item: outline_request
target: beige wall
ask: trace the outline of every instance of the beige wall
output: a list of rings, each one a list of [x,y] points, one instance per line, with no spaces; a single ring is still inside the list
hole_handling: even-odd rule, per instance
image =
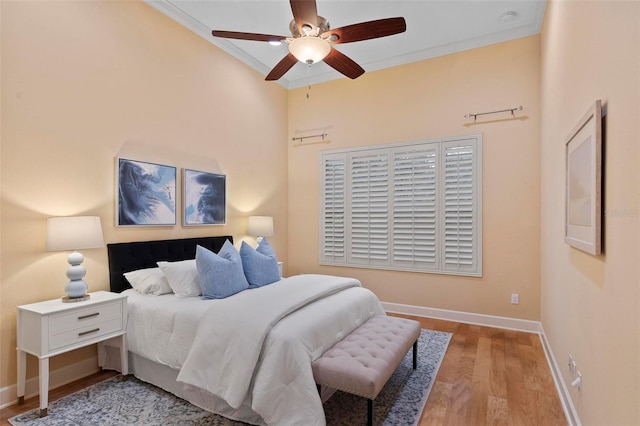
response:
[[[366,74],[354,81],[345,79],[291,91],[289,95],[289,129],[292,136],[317,133],[318,129],[327,131],[331,143],[300,146],[289,145],[289,273],[324,273],[355,276],[376,293],[381,301],[535,320],[539,318],[539,36],[527,38]],[[430,274],[319,266],[319,196],[319,154],[321,150],[426,139],[476,133],[483,134],[483,278],[475,278]],[[490,116],[477,120],[491,122],[468,126],[471,121],[462,117],[467,113],[508,108],[524,104],[523,120],[505,120],[509,114]],[[510,305],[510,293],[520,293],[520,305]]]
[[[640,256],[640,155],[638,142],[640,138],[640,2],[591,2],[553,1],[548,4],[542,39],[541,156],[542,173],[541,186],[541,311],[542,321],[556,359],[568,384],[568,355],[572,354],[583,377],[582,395],[571,387],[571,397],[584,425],[640,425],[640,275],[638,267]],[[602,99],[606,113],[604,139],[604,180],[603,255],[595,257],[570,247],[563,242],[564,224],[565,138],[595,99]]]
[[[113,242],[193,236],[232,234],[238,242],[246,233],[246,217],[251,214],[274,215],[276,235],[270,239],[281,258],[287,259],[287,158],[286,141],[287,93],[280,85],[264,82],[262,76],[142,2],[55,2],[1,2],[2,94],[2,167],[0,294],[1,308],[0,349],[0,388],[15,383],[15,306],[60,296],[64,292],[66,263],[66,254],[44,252],[45,226],[47,216],[89,214],[101,216],[106,242]],[[228,225],[211,227],[118,228],[114,227],[114,158],[119,155],[201,170],[220,171],[227,175]],[[108,289],[106,249],[84,251],[90,290]],[[95,347],[53,358],[52,369],[95,355]],[[29,376],[34,376],[36,363],[29,356]]]

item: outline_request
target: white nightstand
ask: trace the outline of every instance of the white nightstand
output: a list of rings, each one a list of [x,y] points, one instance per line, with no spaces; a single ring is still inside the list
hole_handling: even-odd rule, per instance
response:
[[[127,320],[127,295],[103,291],[90,293],[90,299],[82,302],[64,303],[59,299],[18,306],[17,329],[18,378],[17,383],[18,405],[24,402],[26,374],[26,353],[39,357],[39,375],[40,417],[47,416],[49,377],[49,358],[73,350],[121,335],[121,352],[122,374],[128,375],[128,360],[125,333]]]

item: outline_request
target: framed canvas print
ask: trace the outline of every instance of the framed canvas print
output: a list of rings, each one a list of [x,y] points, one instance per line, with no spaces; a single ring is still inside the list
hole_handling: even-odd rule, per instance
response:
[[[177,171],[176,167],[120,158],[117,158],[117,165],[116,226],[171,226],[176,224],[176,185]]]
[[[184,209],[183,220],[184,226],[203,225],[224,225],[226,222],[226,176],[224,175],[192,170],[188,169],[183,169],[183,205]]]
[[[593,255],[599,255],[601,251],[601,191],[602,169],[602,122],[601,101],[597,100],[572,131],[566,140],[566,194],[565,217],[565,242],[571,246]]]

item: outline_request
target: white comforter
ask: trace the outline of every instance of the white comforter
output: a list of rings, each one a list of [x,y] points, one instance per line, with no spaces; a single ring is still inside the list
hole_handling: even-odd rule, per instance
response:
[[[187,306],[188,313],[176,314],[163,321],[152,320],[153,315],[147,311],[131,309],[131,314],[147,326],[139,327],[130,337],[130,350],[153,360],[180,369],[179,380],[189,385],[205,389],[223,399],[232,407],[248,406],[264,420],[257,422],[255,417],[243,419],[250,422],[282,425],[297,424],[312,425],[325,423],[323,409],[313,380],[310,363],[371,316],[385,313],[374,294],[361,287],[357,280],[317,275],[299,275],[262,288],[242,292],[230,298],[215,301],[181,300],[171,297],[163,299],[172,302],[158,302],[153,310],[173,312],[175,304]],[[178,338],[170,329],[180,329],[184,332]],[[135,342],[136,338],[141,342],[150,344],[153,348]]]

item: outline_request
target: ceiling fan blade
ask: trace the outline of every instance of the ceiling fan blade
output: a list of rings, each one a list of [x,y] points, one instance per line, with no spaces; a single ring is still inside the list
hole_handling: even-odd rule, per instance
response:
[[[290,2],[292,13],[300,34],[306,34],[303,27],[305,24],[309,24],[314,27],[318,27],[318,19],[316,1],[314,0],[290,0]]]
[[[235,39],[246,40],[258,41],[271,42],[281,42],[285,41],[287,37],[283,36],[250,33],[229,31],[225,31],[213,30],[212,35],[216,37]]]
[[[277,80],[283,76],[287,71],[295,65],[298,60],[290,53],[282,59],[270,72],[266,77],[265,80],[270,81]]]
[[[351,59],[337,50],[332,48],[330,53],[324,59],[325,63],[346,76],[352,79],[355,79],[361,75],[366,71]]]
[[[341,43],[348,43],[366,40],[393,35],[406,31],[406,23],[404,18],[400,17],[396,17],[364,22],[329,30],[325,32],[321,35],[322,38],[336,44]],[[337,37],[336,41],[331,39]]]

